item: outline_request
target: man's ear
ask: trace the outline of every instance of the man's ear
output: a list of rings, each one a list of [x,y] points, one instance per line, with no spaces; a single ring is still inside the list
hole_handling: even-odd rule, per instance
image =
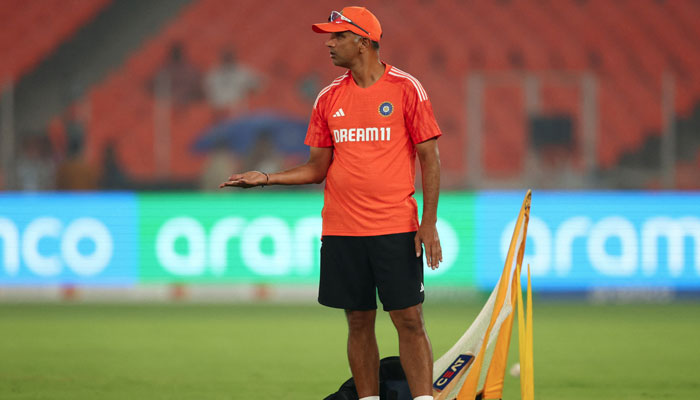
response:
[[[364,52],[370,49],[371,45],[371,40],[365,37],[361,37],[360,42],[361,46],[359,51]]]

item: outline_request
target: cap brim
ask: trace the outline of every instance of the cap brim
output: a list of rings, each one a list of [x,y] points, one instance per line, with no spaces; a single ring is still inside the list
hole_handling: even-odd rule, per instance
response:
[[[332,33],[337,32],[350,31],[364,37],[369,37],[366,33],[361,30],[353,25],[345,22],[340,23],[334,22],[330,22],[326,23],[318,23],[312,25],[312,31],[319,33]]]

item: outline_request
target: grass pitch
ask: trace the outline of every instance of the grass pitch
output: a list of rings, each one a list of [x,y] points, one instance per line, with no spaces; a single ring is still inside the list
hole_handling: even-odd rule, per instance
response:
[[[342,312],[313,305],[234,304],[230,305],[167,304],[131,305],[60,304],[2,304],[0,308],[0,399],[321,399],[334,390],[350,375],[345,356],[346,327]],[[538,302],[536,297],[534,309],[535,392],[538,399],[683,399],[700,398],[700,303],[603,305],[569,302]],[[463,334],[483,304],[429,303],[425,305],[426,322],[437,358]],[[399,354],[395,333],[387,316],[381,313],[377,328],[381,356]],[[506,375],[504,399],[519,399],[519,384],[517,378]],[[510,355],[514,363],[517,357],[517,338],[514,334]]]

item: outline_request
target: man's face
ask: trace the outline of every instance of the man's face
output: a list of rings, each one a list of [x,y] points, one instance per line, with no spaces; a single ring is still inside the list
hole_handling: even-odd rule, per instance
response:
[[[332,33],[330,39],[325,43],[330,51],[330,56],[334,64],[334,65],[346,68],[349,68],[352,64],[354,60],[360,53],[360,47],[361,41],[355,39],[358,36],[348,31]]]

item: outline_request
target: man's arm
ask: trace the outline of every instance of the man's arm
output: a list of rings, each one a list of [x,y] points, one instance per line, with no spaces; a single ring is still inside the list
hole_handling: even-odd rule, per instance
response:
[[[421,167],[423,192],[423,213],[419,229],[415,237],[415,243],[416,255],[420,257],[421,251],[421,243],[425,249],[427,265],[433,269],[436,269],[442,261],[442,252],[439,237],[436,227],[440,180],[440,160],[436,137],[416,145],[418,155]]]
[[[219,188],[230,187],[237,187],[248,188],[257,186],[272,185],[297,185],[315,183],[321,183],[325,178],[332,159],[333,151],[333,147],[311,147],[309,159],[306,163],[286,171],[268,174],[258,171],[249,171],[244,173],[231,175],[228,180],[219,185]]]

